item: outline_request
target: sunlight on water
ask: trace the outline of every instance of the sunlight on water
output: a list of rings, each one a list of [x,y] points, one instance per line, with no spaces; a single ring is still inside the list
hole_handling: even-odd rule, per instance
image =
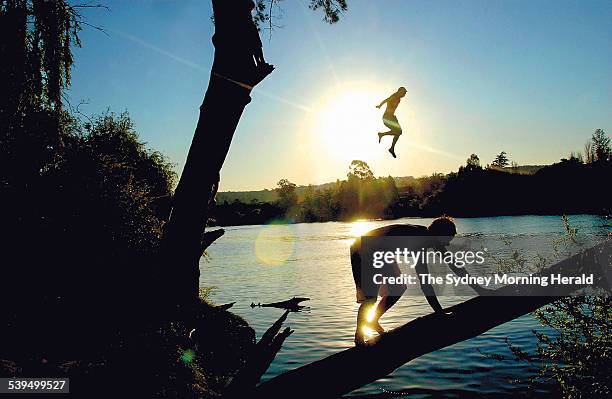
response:
[[[354,237],[356,238],[362,235],[368,231],[374,228],[374,222],[362,220],[358,220],[351,223],[351,227],[350,234]]]

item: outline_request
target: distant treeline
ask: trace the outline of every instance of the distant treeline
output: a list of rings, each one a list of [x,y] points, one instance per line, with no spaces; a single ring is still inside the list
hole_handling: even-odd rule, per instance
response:
[[[276,189],[270,189],[266,188],[261,190],[237,191],[218,191],[216,198],[217,203],[222,204],[226,202],[231,203],[237,200],[240,202],[247,204],[255,202],[258,203],[273,203],[278,200],[278,194]],[[303,200],[306,193],[312,190],[318,191],[328,189],[333,189],[340,183],[340,178],[334,182],[312,185],[298,185],[295,190],[299,202]],[[415,184],[418,179],[413,176],[393,176],[396,185],[400,191],[404,188]],[[546,165],[521,165],[512,167],[512,173],[533,174]]]
[[[279,199],[277,189],[264,189],[262,190],[240,191],[225,191],[217,193],[216,199],[218,203],[231,203],[237,200],[244,203],[263,202],[273,203]],[[296,186],[295,191],[299,201],[303,200],[306,194],[312,191],[319,191],[329,189],[334,189],[340,182],[339,178],[337,181],[314,185],[306,185]],[[393,177],[394,180],[397,187],[404,187],[414,182],[416,178],[412,176],[404,176],[400,177]],[[537,168],[542,166],[533,166]]]
[[[609,183],[612,176],[612,162],[610,158],[610,139],[599,128],[585,146],[585,155],[572,153],[569,157],[551,165],[522,167],[508,161],[505,152],[500,153],[491,165],[481,166],[479,158],[473,153],[457,171],[447,174],[435,174],[418,178],[403,178],[400,186],[396,177],[375,178],[366,162],[356,160],[351,163],[347,179],[319,186],[298,187],[285,179],[281,180],[275,190],[265,190],[275,200],[267,201],[252,199],[248,202],[219,200],[210,223],[222,225],[260,224],[275,220],[284,220],[288,222],[316,222],[362,218],[377,218],[390,219],[409,216],[434,216],[444,214],[460,217],[468,217],[531,214],[609,214],[612,207],[609,194]]]

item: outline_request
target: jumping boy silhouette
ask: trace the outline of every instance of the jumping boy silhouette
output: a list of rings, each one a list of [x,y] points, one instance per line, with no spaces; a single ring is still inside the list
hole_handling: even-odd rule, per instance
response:
[[[397,91],[375,107],[379,109],[385,104],[387,104],[383,117],[383,122],[390,130],[386,132],[382,132],[378,133],[379,143],[383,137],[389,135],[393,136],[392,146],[388,150],[394,158],[396,158],[395,150],[395,146],[402,132],[402,130],[399,124],[397,117],[395,116],[395,112],[401,100],[405,95],[407,91],[404,87],[400,87]]]

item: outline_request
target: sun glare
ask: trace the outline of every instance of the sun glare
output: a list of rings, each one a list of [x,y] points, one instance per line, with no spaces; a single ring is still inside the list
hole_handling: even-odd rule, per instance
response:
[[[356,238],[359,237],[368,231],[369,231],[372,224],[371,222],[363,220],[359,220],[352,222],[350,229],[351,229],[351,235]]]
[[[384,130],[381,120],[381,112],[375,107],[381,99],[382,93],[367,89],[361,90],[352,90],[340,91],[323,101],[317,111],[318,117],[318,123],[317,130],[321,136],[321,140],[326,150],[339,160],[347,164],[354,159],[371,159],[373,147],[377,145],[377,132]]]

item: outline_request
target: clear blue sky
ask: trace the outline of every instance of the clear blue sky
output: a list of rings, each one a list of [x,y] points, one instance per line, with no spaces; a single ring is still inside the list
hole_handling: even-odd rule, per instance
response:
[[[269,39],[267,30],[262,33],[266,58],[278,68],[258,87],[240,123],[222,173],[221,190],[271,189],[282,177],[300,184],[329,182],[346,176],[349,159],[360,158],[369,163],[376,175],[418,175],[455,170],[473,152],[486,164],[503,149],[519,164],[551,163],[581,147],[596,127],[612,132],[612,1],[455,1],[350,0],[348,11],[337,25],[326,25],[319,14],[304,8],[305,0],[284,0],[281,26]],[[88,100],[81,110],[89,114],[102,113],[107,107],[116,112],[129,111],[143,140],[170,158],[180,173],[195,126],[213,56],[210,1],[199,0],[106,0],[110,10],[86,10],[87,22],[105,28],[107,35],[86,27],[82,33],[83,48],[75,50],[75,64],[70,101]],[[385,153],[389,143],[377,144],[376,129],[383,130],[376,104],[401,85],[409,89],[397,112],[405,133],[397,144],[398,160]]]

